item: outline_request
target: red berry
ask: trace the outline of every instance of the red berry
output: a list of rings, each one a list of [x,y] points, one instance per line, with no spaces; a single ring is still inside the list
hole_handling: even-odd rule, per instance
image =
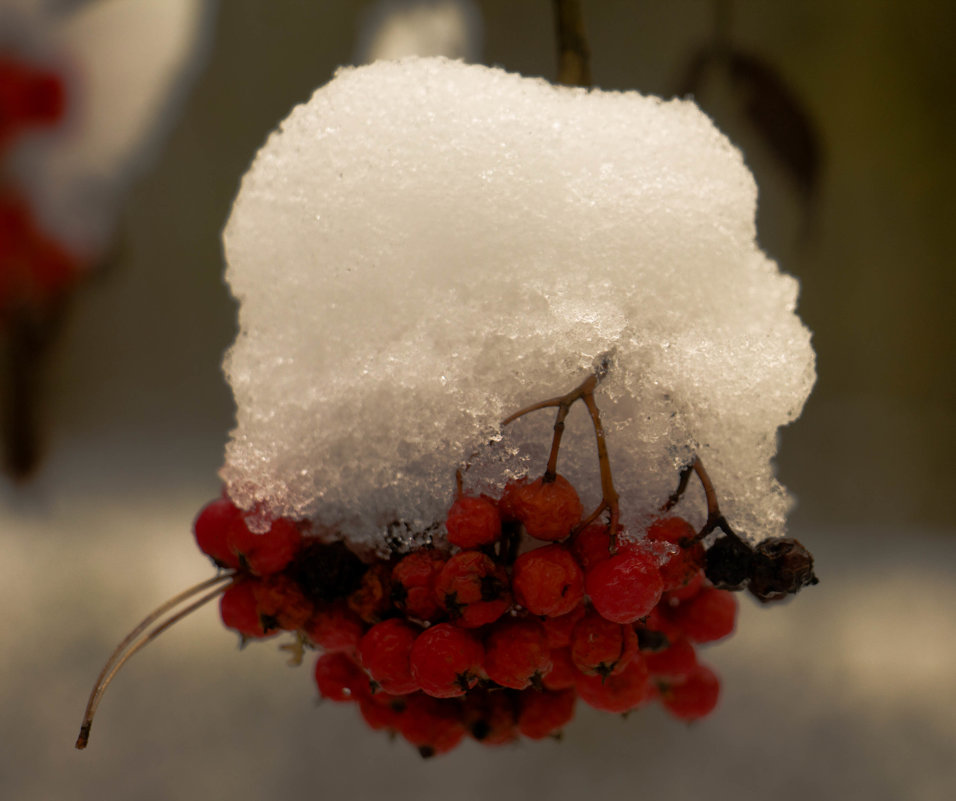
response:
[[[660,685],[660,698],[666,709],[675,717],[685,720],[695,720],[707,715],[716,707],[719,695],[720,685],[718,677],[709,667],[700,664],[692,673],[682,680]]]
[[[278,630],[274,624],[270,631],[265,628],[259,614],[259,610],[255,592],[256,580],[241,580],[233,583],[225,590],[220,598],[220,614],[224,625],[239,632],[243,639],[250,638],[260,638],[268,636]]]
[[[406,707],[397,720],[398,730],[404,738],[418,749],[421,756],[426,758],[450,751],[464,738],[465,730],[457,704],[422,695],[416,694],[406,698]]]
[[[475,628],[495,621],[511,607],[511,599],[506,571],[485,554],[478,551],[462,551],[449,559],[443,568],[436,583],[436,596],[447,612],[450,619],[458,625],[468,628]]]
[[[611,540],[608,526],[601,524],[591,524],[573,536],[570,542],[571,551],[583,570],[587,571],[590,567],[612,556],[611,549]]]
[[[403,696],[392,696],[384,692],[379,692],[372,695],[367,695],[359,698],[360,711],[368,726],[374,730],[397,731],[400,719],[407,706],[407,699]]]
[[[276,628],[291,631],[303,629],[315,610],[312,603],[307,599],[293,580],[282,574],[264,576],[257,581],[251,583],[256,601],[259,617],[266,631]]]
[[[622,714],[635,709],[650,698],[649,674],[643,659],[639,656],[634,659],[619,673],[604,677],[598,675],[590,676],[580,676],[576,685],[578,695],[587,703],[594,708],[605,711]]]
[[[345,702],[364,698],[370,694],[368,678],[359,666],[344,653],[327,653],[319,656],[313,673],[321,697],[337,702]]]
[[[241,514],[239,509],[227,498],[220,498],[209,503],[200,512],[192,525],[198,548],[220,567],[234,569],[239,567],[239,557],[230,547],[229,532],[232,525]]]
[[[484,650],[480,642],[466,630],[451,624],[443,623],[432,626],[419,635],[412,647],[410,655],[411,674],[425,693],[434,697],[447,698],[461,696],[476,684],[481,673],[484,656]]]
[[[698,570],[696,574],[689,580],[687,584],[681,587],[665,591],[662,597],[662,605],[670,606],[674,606],[695,596],[705,587],[705,575],[703,570]]]
[[[694,646],[685,638],[677,638],[666,649],[655,652],[643,653],[649,671],[652,676],[672,680],[684,678],[692,673],[698,665]]]
[[[485,496],[475,497],[463,495],[457,498],[449,511],[446,521],[446,526],[449,542],[463,548],[472,548],[490,544],[499,539],[501,535],[501,520],[495,503]]]
[[[564,726],[572,720],[577,696],[575,690],[571,688],[557,691],[547,691],[529,690],[521,693],[519,702],[518,727],[522,735],[534,740],[557,735]]]
[[[512,693],[498,691],[486,692],[474,689],[463,698],[462,720],[469,734],[477,741],[486,746],[495,746],[513,742],[518,738],[516,705]]]
[[[536,620],[529,618],[524,619],[508,618],[495,623],[485,642],[484,670],[489,679],[502,686],[518,690],[527,688],[550,670],[552,666],[547,638],[543,626]]]
[[[638,645],[637,636],[632,627],[610,622],[592,609],[573,628],[570,645],[572,661],[583,674],[605,677],[621,672],[638,653]]]
[[[689,522],[679,517],[668,517],[655,520],[648,529],[646,536],[648,540],[670,544],[677,548],[676,552],[667,554],[660,566],[665,591],[683,587],[691,581],[704,565],[705,549],[700,542],[690,542],[697,534]]]
[[[572,631],[577,622],[585,615],[587,608],[585,604],[579,604],[569,613],[556,617],[549,617],[542,620],[542,624],[545,629],[549,645],[552,649],[566,647],[570,645]]]
[[[438,616],[442,608],[436,597],[436,583],[447,558],[432,549],[421,549],[404,556],[394,567],[391,574],[392,586],[391,597],[393,602],[410,617],[425,621],[431,621]]]
[[[348,596],[347,603],[351,610],[367,623],[375,623],[391,610],[391,568],[386,562],[375,562],[363,574],[358,588]]]
[[[238,559],[239,567],[247,570],[254,575],[262,576],[280,572],[291,562],[302,542],[301,531],[293,521],[283,518],[274,520],[267,531],[261,534],[254,533],[248,528],[245,515],[240,515],[232,521],[227,534],[229,549]]]
[[[581,674],[572,659],[570,649],[566,647],[552,649],[550,654],[552,665],[551,670],[542,677],[542,685],[548,690],[559,690],[574,687],[578,678]]]
[[[419,690],[418,682],[412,677],[409,661],[411,650],[420,630],[405,621],[394,618],[374,625],[362,638],[359,644],[359,654],[363,665],[373,680],[387,693],[394,695],[403,695]]]
[[[548,541],[565,539],[581,518],[583,507],[575,489],[567,479],[557,474],[553,481],[547,481],[542,477],[530,482],[525,479],[510,484],[506,487],[501,503],[503,511],[511,518],[521,522],[529,536]]]
[[[313,643],[328,652],[346,652],[351,653],[357,651],[359,642],[365,631],[365,623],[342,601],[324,604],[317,608],[313,616],[304,627],[304,633]]]
[[[579,605],[584,596],[584,574],[569,550],[561,545],[549,545],[525,553],[519,556],[513,565],[512,588],[516,602],[535,615],[555,617],[569,613]]]
[[[698,643],[704,643],[716,641],[728,636],[734,631],[737,611],[737,600],[731,591],[717,589],[710,587],[702,590],[691,599],[667,610],[666,614],[672,623],[682,631],[691,640]]]
[[[631,623],[647,615],[660,600],[663,589],[662,578],[653,556],[640,547],[628,547],[620,552],[592,566],[585,575],[585,588],[595,609],[606,619],[619,623]]]

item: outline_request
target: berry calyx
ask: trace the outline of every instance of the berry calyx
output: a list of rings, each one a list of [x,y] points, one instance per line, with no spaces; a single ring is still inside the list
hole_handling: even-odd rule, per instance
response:
[[[638,643],[637,636],[632,627],[609,621],[594,610],[589,610],[576,625],[571,636],[570,649],[572,661],[583,674],[605,677],[621,672],[638,653]]]
[[[504,568],[496,564],[492,558],[479,551],[462,551],[449,559],[442,569],[436,582],[436,597],[447,613],[450,620],[460,626],[468,628],[475,628],[494,622],[510,608],[512,602],[507,573]]]
[[[552,666],[549,647],[543,625],[531,618],[522,619],[510,618],[495,623],[485,641],[484,671],[488,678],[502,686],[522,691],[533,684],[540,686],[542,676],[549,672]]]

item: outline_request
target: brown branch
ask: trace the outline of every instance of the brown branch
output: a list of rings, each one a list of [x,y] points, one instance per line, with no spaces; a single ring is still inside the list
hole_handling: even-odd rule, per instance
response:
[[[558,65],[557,82],[571,86],[591,87],[592,83],[590,68],[590,53],[579,0],[552,0],[555,18],[558,56]]]

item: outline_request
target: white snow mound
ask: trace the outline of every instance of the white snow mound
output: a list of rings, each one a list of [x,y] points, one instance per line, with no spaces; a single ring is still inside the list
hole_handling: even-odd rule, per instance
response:
[[[574,389],[604,357],[611,366],[597,393],[624,523],[645,522],[675,488],[680,467],[699,454],[717,489],[723,513],[738,532],[755,539],[782,534],[790,498],[773,474],[777,429],[798,417],[816,376],[809,332],[795,314],[798,286],[755,246],[756,186],[739,153],[694,104],[627,93],[586,91],[443,59],[412,59],[341,70],[272,133],[244,178],[224,235],[228,282],[239,302],[240,332],[223,365],[238,406],[222,476],[237,504],[335,526],[354,544],[381,545],[384,526],[400,520],[413,532],[442,519],[453,498],[456,467],[465,468],[466,488],[496,492],[510,476],[543,473],[551,440],[554,411],[538,411],[502,430],[500,421],[515,410]],[[578,403],[569,416],[557,468],[578,487],[586,508],[601,501],[594,433],[585,409]],[[703,496],[697,488],[677,508],[698,524],[704,519]]]

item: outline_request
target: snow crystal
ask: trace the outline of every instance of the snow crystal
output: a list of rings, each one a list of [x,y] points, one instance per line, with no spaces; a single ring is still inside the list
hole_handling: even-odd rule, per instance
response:
[[[797,417],[816,377],[809,333],[794,313],[798,286],[755,246],[756,185],[737,151],[694,104],[624,93],[562,88],[495,69],[438,59],[411,59],[342,70],[273,132],[244,178],[225,232],[228,282],[240,303],[240,332],[224,363],[238,409],[222,475],[236,502],[337,527],[351,541],[375,544],[391,522],[413,532],[442,519],[453,497],[456,468],[462,467],[467,488],[497,491],[510,476],[543,473],[551,440],[552,410],[537,412],[502,429],[499,421],[523,406],[570,391],[604,360],[610,368],[597,393],[625,523],[645,522],[675,488],[679,469],[698,454],[714,481],[725,516],[738,531],[755,539],[782,534],[790,498],[772,474],[778,428]],[[570,413],[557,467],[580,489],[586,508],[600,501],[594,432],[580,403]],[[698,524],[704,518],[702,495],[695,489],[678,507]]]

